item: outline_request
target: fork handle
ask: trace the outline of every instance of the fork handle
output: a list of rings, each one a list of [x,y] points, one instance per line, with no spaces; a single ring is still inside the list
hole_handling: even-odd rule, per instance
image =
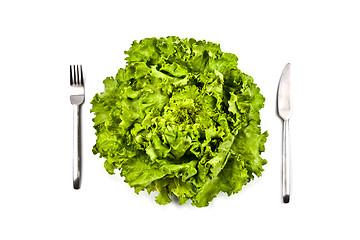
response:
[[[80,149],[80,106],[78,105],[73,105],[73,188],[75,189],[79,189],[80,187],[80,175],[81,171],[80,170],[81,166]]]
[[[289,133],[289,120],[284,120],[283,129],[283,146],[282,167],[282,192],[283,202],[285,203],[289,203],[290,197],[290,143],[289,138],[290,140]]]

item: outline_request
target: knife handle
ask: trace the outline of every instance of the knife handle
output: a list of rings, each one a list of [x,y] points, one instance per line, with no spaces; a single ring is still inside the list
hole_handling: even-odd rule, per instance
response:
[[[283,131],[283,146],[282,167],[282,191],[283,203],[289,203],[290,197],[290,149],[289,124],[289,120],[284,120]]]

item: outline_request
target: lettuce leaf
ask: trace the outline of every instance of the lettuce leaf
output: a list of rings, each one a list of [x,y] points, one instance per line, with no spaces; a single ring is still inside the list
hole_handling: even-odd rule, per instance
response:
[[[260,155],[265,149],[265,144],[268,132],[261,132],[259,110],[263,108],[265,99],[251,77],[240,71],[237,67],[238,58],[235,54],[221,52],[219,44],[191,39],[183,39],[174,36],[165,38],[149,38],[133,42],[131,48],[125,52],[127,63],[125,68],[120,68],[115,77],[109,77],[104,80],[105,91],[96,94],[91,102],[94,115],[93,121],[97,139],[92,152],[105,159],[104,166],[109,175],[118,170],[130,187],[134,188],[136,193],[144,190],[148,192],[157,191],[156,203],[163,204],[171,203],[171,196],[177,196],[181,205],[190,200],[195,207],[206,207],[221,191],[230,195],[239,191],[256,176],[260,177],[267,162]]]

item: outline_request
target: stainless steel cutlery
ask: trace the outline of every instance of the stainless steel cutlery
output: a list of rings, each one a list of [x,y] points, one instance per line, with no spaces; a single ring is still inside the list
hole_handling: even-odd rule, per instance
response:
[[[74,189],[80,189],[81,165],[81,147],[80,149],[81,144],[80,131],[81,127],[80,120],[80,107],[83,102],[85,98],[84,81],[82,66],[76,65],[78,66],[72,65],[74,66],[70,66],[70,84],[71,88],[70,99],[71,103],[73,106],[73,185]]]
[[[282,195],[284,203],[289,203],[290,199],[290,150],[289,127],[289,121],[291,117],[292,113],[291,103],[290,80],[290,62],[284,68],[280,78],[278,89],[277,102],[278,112],[279,116],[283,119],[283,137],[282,142],[283,140],[282,155]]]

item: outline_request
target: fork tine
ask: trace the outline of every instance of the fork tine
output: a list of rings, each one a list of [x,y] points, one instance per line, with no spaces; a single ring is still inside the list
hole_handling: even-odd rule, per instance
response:
[[[80,65],[80,85],[83,86],[84,84],[84,80],[83,76],[82,65]]]
[[[73,79],[73,85],[76,86],[77,84],[76,70],[75,65],[72,65],[72,69]]]
[[[76,71],[77,69],[76,74],[76,84],[77,86],[80,85],[79,80],[79,65],[76,65]]]
[[[73,76],[72,70],[72,66],[70,64],[70,84],[71,86],[74,85]]]

